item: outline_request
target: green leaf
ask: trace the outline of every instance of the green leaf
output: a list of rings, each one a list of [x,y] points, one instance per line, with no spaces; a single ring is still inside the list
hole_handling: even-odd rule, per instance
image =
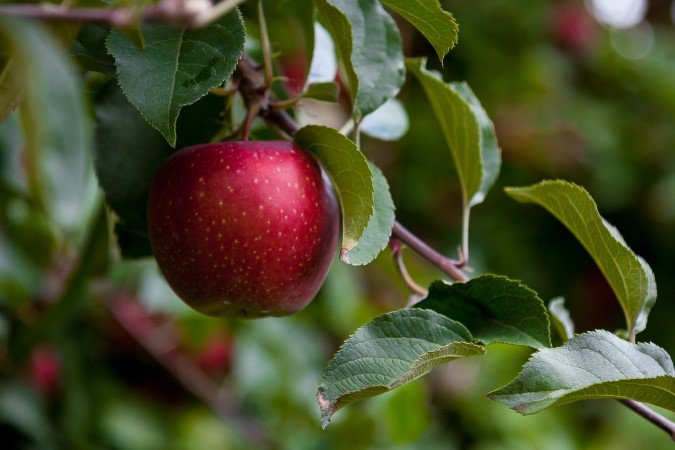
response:
[[[115,73],[114,60],[107,50],[105,45],[110,29],[96,24],[86,23],[81,28],[78,33],[77,38],[69,50],[69,54],[75,57],[83,69],[114,75]]]
[[[395,141],[400,139],[409,131],[409,122],[408,115],[402,103],[396,99],[390,99],[376,110],[365,117],[361,123],[359,129],[361,133],[385,141]]]
[[[424,89],[439,121],[458,173],[464,196],[464,204],[468,207],[481,203],[494,183],[499,173],[501,162],[500,150],[497,144],[494,126],[468,85],[464,83],[445,83],[439,73],[425,70],[426,59],[408,59],[405,66],[417,77]]]
[[[303,98],[308,98],[328,102],[337,102],[339,95],[339,87],[336,83],[332,82],[327,82],[323,83],[310,84],[307,89],[302,95]]]
[[[17,72],[14,74],[21,82],[25,96],[21,109],[22,124],[26,141],[26,158],[31,189],[54,221],[67,231],[73,230],[80,222],[89,191],[91,129],[81,85],[68,60],[62,55],[62,51],[55,43],[55,38],[47,33],[41,25],[24,21],[0,19],[0,35],[12,53]]]
[[[23,91],[21,85],[17,79],[15,69],[16,65],[14,57],[10,54],[3,53],[0,53],[0,122],[4,121],[7,116],[17,107],[21,99]]]
[[[128,231],[143,236],[147,235],[147,196],[155,174],[163,162],[171,153],[172,149],[157,131],[150,127],[127,100],[117,86],[112,83],[102,89],[95,108],[96,124],[96,145],[94,163],[99,183],[105,195],[106,201],[118,216],[120,221]]]
[[[320,17],[334,39],[346,71],[353,102],[355,117],[360,118],[375,110],[389,99],[395,97],[405,80],[401,35],[394,21],[377,0],[316,0]]]
[[[563,297],[556,297],[549,302],[548,309],[552,324],[558,333],[563,342],[565,342],[574,337],[575,331],[575,325],[569,313],[564,304],[565,302]]]
[[[107,49],[115,58],[119,82],[125,94],[146,120],[161,133],[173,147],[176,143],[176,121],[182,107],[193,103],[208,93],[209,89],[220,85],[231,75],[243,50],[245,36],[243,22],[237,11],[230,13],[206,27],[194,30],[180,29],[173,26],[160,24],[148,24],[141,27],[147,45],[145,51],[141,51],[119,31],[111,31],[107,41]]]
[[[380,170],[373,164],[369,162],[369,166],[373,174],[374,189],[374,196],[375,200],[373,213],[363,234],[354,248],[342,256],[343,260],[352,265],[364,265],[371,262],[387,247],[392,231],[393,223],[395,219],[395,207],[389,190],[389,186],[386,179]]]
[[[357,330],[341,347],[322,372],[317,395],[324,428],[328,424],[333,414],[342,407],[358,400],[387,392],[424,375],[437,366],[460,357],[484,354],[484,347],[471,343],[472,337],[463,325],[433,311],[414,308],[407,308],[382,315]]]
[[[484,275],[464,283],[454,283],[450,285],[440,281],[434,282],[431,286],[427,298],[414,306],[418,308],[431,309],[466,326],[475,338],[486,344],[501,343],[528,346],[537,349],[551,346],[548,316],[543,302],[533,290],[518,282],[502,276]]]
[[[522,414],[531,414],[550,407],[588,399],[620,398],[641,401],[675,411],[675,372],[671,358],[663,349],[651,343],[633,344],[603,330],[587,333],[577,336],[561,347],[540,350],[534,354],[518,376],[512,383],[488,395],[491,399],[502,403]]]
[[[518,201],[538,204],[546,209],[567,227],[581,243],[597,264],[612,288],[625,314],[629,335],[634,335],[645,329],[649,312],[656,300],[657,293],[653,272],[644,260],[632,252],[616,229],[602,218],[592,197],[580,186],[560,180],[548,180],[528,187],[506,188],[506,193]]]
[[[365,157],[354,143],[334,129],[324,126],[310,125],[301,129],[295,136],[295,141],[302,147],[314,155],[321,163],[323,167],[331,178],[336,192],[339,198],[342,212],[342,237],[341,258],[356,246],[364,234],[370,218],[374,213],[374,185],[372,172]]]
[[[384,4],[398,13],[413,25],[425,36],[435,49],[441,62],[450,50],[457,44],[459,27],[452,14],[443,10],[438,0],[381,0]]]

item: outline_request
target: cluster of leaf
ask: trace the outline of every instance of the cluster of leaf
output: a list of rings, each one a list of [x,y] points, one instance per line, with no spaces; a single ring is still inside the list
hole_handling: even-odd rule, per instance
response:
[[[624,312],[629,341],[603,330],[574,335],[574,327],[561,299],[552,300],[548,311],[536,293],[518,282],[494,275],[484,275],[464,283],[435,282],[426,298],[414,307],[385,314],[360,328],[345,342],[323,371],[317,396],[325,427],[338,409],[357,400],[389,391],[423,375],[438,365],[460,357],[484,354],[486,344],[499,343],[533,347],[536,351],[515,381],[488,396],[524,414],[534,413],[548,407],[590,398],[622,398],[648,402],[675,411],[675,369],[668,353],[651,343],[634,344],[635,335],[645,329],[648,315],[656,299],[656,288],[653,273],[645,261],[630,250],[617,230],[600,216],[594,201],[582,187],[563,181],[545,181],[529,187],[506,189],[509,195],[519,201],[539,204],[561,221],[587,250],[609,282]],[[438,76],[424,69],[422,62],[411,60],[406,65],[422,84],[441,126],[455,163],[462,189],[465,209],[481,202],[497,177],[499,170],[499,153],[492,124],[469,88],[463,84],[447,84]],[[550,335],[551,320],[560,334],[564,346],[552,347]]]

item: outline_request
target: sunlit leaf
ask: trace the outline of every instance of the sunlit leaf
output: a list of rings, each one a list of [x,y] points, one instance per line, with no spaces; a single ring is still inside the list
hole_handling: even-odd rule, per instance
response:
[[[429,41],[433,46],[436,51],[441,62],[442,62],[446,54],[456,45],[458,38],[458,25],[452,14],[442,9],[439,0],[382,0],[382,3],[394,10],[417,28]]]
[[[345,255],[356,246],[363,235],[371,217],[374,213],[374,190],[373,175],[365,157],[354,143],[334,129],[327,127],[315,125],[310,125],[301,129],[295,136],[295,141],[302,147],[314,155],[321,163],[323,167],[331,178],[335,189],[339,198],[342,212],[342,237],[341,256]]]
[[[417,77],[424,89],[440,124],[458,173],[464,197],[464,204],[469,207],[482,202],[498,176],[501,163],[500,149],[497,144],[494,126],[468,85],[464,83],[445,83],[437,72],[432,72],[425,69],[426,59],[409,59],[406,63],[407,69]]]
[[[569,313],[565,306],[565,302],[563,297],[558,297],[551,300],[548,305],[548,308],[552,324],[563,342],[565,342],[573,337],[575,333],[575,326]]]
[[[548,180],[528,187],[506,188],[506,193],[518,201],[538,204],[546,209],[565,225],[581,243],[597,264],[612,288],[620,303],[625,315],[629,334],[637,334],[646,327],[648,315],[656,299],[656,286],[653,272],[644,260],[632,252],[616,229],[601,217],[594,201],[588,192],[581,187],[561,180]]]
[[[354,248],[348,252],[342,255],[342,259],[352,265],[363,265],[371,262],[387,247],[392,231],[393,223],[395,219],[394,211],[395,209],[387,181],[381,171],[374,164],[368,163],[373,174],[374,192],[374,196],[375,200],[373,213],[363,234]]]
[[[403,61],[402,42],[399,30],[393,20],[377,0],[316,0],[319,12],[324,24],[332,35],[345,68],[354,105],[355,116],[359,118],[373,111],[390,99],[395,97],[404,81],[405,69]]]
[[[561,347],[541,350],[534,354],[517,378],[510,384],[490,394],[488,398],[505,404],[519,413],[530,414],[538,412],[546,408],[588,399],[621,398],[641,401],[675,411],[675,372],[671,358],[662,348],[650,343],[633,344],[603,330],[586,333],[575,337]]]
[[[324,428],[336,411],[347,404],[392,390],[422,376],[437,366],[460,357],[484,354],[484,348],[472,343],[472,336],[463,325],[433,311],[414,308],[407,308],[382,315],[357,330],[341,347],[322,372],[317,395]]]

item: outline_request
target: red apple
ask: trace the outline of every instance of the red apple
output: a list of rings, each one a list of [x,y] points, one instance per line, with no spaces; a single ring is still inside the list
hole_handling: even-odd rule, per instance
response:
[[[329,180],[316,161],[295,144],[287,141],[256,141],[252,142],[228,142],[202,145],[183,149],[169,158],[159,170],[153,182],[148,202],[148,218],[151,243],[157,262],[169,285],[188,304],[206,315],[239,317],[283,316],[291,314],[303,308],[313,299],[325,278],[336,249],[339,231],[339,209]]]
[[[224,333],[219,333],[210,336],[205,345],[199,353],[197,360],[200,367],[206,372],[212,375],[221,376],[227,373],[231,367],[233,356],[234,344],[232,336]]]
[[[61,375],[61,359],[56,349],[49,345],[41,345],[34,349],[30,355],[29,368],[29,374],[32,385],[42,393],[47,396],[53,395],[59,390]]]

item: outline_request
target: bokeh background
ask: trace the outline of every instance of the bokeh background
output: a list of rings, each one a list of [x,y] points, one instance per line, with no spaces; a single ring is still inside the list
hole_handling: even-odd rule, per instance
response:
[[[40,202],[22,190],[30,164],[16,164],[22,137],[15,113],[0,128],[0,447],[23,449],[246,449],[260,446],[241,436],[241,426],[264,429],[277,449],[602,449],[671,448],[667,435],[614,401],[587,401],[523,417],[483,396],[513,379],[529,356],[529,349],[492,345],[484,357],[456,361],[399,390],[344,408],[323,431],[314,396],[320,370],[347,335],[376,315],[403,306],[408,297],[387,252],[365,269],[335,263],[319,296],[307,309],[290,318],[241,321],[209,319],[186,308],[169,290],[152,261],[130,262],[108,257],[113,243],[106,239],[108,223],[99,212],[101,197],[92,178],[90,201],[80,207],[82,232],[67,240],[55,233],[40,211]],[[443,71],[446,80],[467,80],[494,121],[503,154],[502,175],[485,202],[472,212],[471,263],[474,273],[495,272],[524,281],[546,300],[563,295],[580,332],[601,328],[615,330],[622,327],[622,314],[613,294],[586,252],[561,225],[539,208],[513,202],[501,191],[503,186],[531,184],[545,178],[564,178],[587,187],[605,217],[621,231],[629,245],[649,262],[655,273],[660,295],[640,340],[653,341],[675,355],[675,4],[669,0],[507,1],[442,1],[460,23],[460,40],[441,68],[429,44],[405,22],[400,21],[407,55],[428,55],[431,66]],[[400,142],[386,143],[363,137],[363,150],[382,168],[390,182],[399,220],[434,246],[452,256],[459,241],[460,195],[451,157],[421,88],[411,79],[399,95],[411,117],[410,131]],[[269,14],[272,37],[286,73],[298,72],[302,38],[285,16]],[[412,275],[424,285],[441,275],[411,252],[405,254]],[[227,406],[219,413],[192,394],[207,386],[213,402]],[[205,378],[196,387],[180,382],[192,368]],[[93,95],[101,81],[84,73]],[[85,239],[86,230],[96,230],[97,239]],[[88,270],[77,270],[78,253]],[[256,34],[256,23],[247,24],[250,34]],[[109,299],[111,285],[120,295]]]

